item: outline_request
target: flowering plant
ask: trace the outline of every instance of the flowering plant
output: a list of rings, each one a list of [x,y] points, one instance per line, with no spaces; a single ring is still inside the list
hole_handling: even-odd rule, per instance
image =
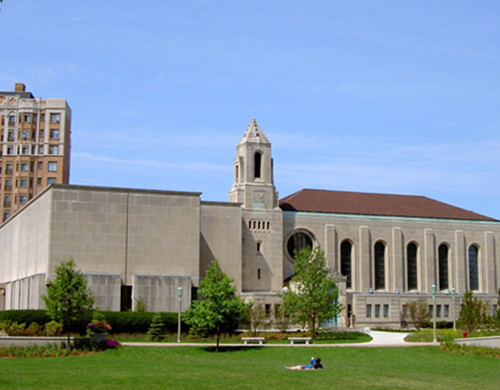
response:
[[[111,349],[112,348],[118,348],[116,347],[121,346],[121,343],[118,341],[114,339],[107,339],[106,341],[107,347]]]
[[[95,322],[91,323],[86,326],[87,332],[87,333],[91,334],[100,333],[105,333],[111,330],[112,329],[110,325],[106,322],[105,321],[103,322]]]

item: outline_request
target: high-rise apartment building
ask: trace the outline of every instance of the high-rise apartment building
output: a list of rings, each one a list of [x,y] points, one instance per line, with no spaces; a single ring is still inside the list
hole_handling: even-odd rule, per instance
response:
[[[71,110],[64,98],[53,98],[43,99],[34,97],[31,92],[27,92],[24,84],[16,82],[14,91],[0,91],[0,140],[1,144],[0,155],[0,198],[2,209],[2,221],[6,220],[16,211],[47,186],[51,184],[69,184],[70,158]]]

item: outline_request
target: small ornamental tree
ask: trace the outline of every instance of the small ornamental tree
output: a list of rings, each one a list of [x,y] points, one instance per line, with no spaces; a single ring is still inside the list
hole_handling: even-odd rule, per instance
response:
[[[487,316],[487,308],[485,303],[481,299],[474,297],[472,291],[468,290],[464,295],[461,306],[461,309],[458,321],[458,326],[469,333],[477,329],[486,322]]]
[[[90,316],[94,300],[92,292],[87,288],[86,281],[82,273],[75,269],[75,264],[72,258],[60,264],[55,270],[55,279],[47,282],[47,295],[42,297],[45,303],[47,312],[53,320],[61,323],[68,334],[68,347],[70,340],[70,331],[74,324],[82,322],[85,318]]]
[[[329,320],[338,315],[343,308],[338,302],[338,290],[333,279],[329,274],[329,270],[326,265],[326,260],[322,251],[318,248],[313,250],[306,248],[297,253],[295,257],[294,270],[295,274],[292,279],[292,289],[280,294],[283,302],[280,308],[295,321],[299,323],[307,324],[312,333],[312,337],[316,336],[317,328],[322,321]]]
[[[406,303],[407,314],[409,317],[410,322],[414,325],[417,330],[426,327],[431,319],[431,316],[429,312],[428,305],[425,299],[419,299]]]
[[[222,332],[230,332],[237,328],[240,320],[245,316],[246,306],[243,300],[236,296],[236,289],[232,284],[233,280],[224,273],[220,271],[217,260],[214,260],[211,266],[207,269],[205,278],[200,282],[199,293],[203,299],[195,301],[185,314],[185,322],[193,327],[191,328],[199,334],[216,334],[216,352],[219,348],[220,336]]]

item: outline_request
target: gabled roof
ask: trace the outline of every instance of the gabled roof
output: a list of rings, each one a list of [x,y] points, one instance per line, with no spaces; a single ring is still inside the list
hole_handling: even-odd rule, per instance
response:
[[[280,200],[280,208],[285,211],[294,211],[376,216],[389,216],[423,218],[451,219],[460,220],[487,221],[499,222],[492,218],[482,215],[422,196],[382,194],[353,192],[334,191],[307,189],[303,189]]]

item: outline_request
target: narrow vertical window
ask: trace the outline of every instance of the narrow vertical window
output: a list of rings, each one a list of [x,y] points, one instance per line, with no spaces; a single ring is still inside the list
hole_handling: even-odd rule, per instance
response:
[[[258,268],[257,277],[260,281],[261,278],[261,270],[262,269]]]
[[[385,245],[381,242],[376,242],[374,250],[375,254],[374,258],[375,280],[375,290],[385,289]]]
[[[346,240],[342,242],[341,247],[341,274],[346,277],[346,288],[352,288],[352,275],[351,277],[352,269],[352,246],[350,242]]]
[[[260,152],[256,152],[254,156],[254,177],[257,178],[261,178],[261,169],[262,155]]]
[[[417,260],[417,247],[414,243],[410,243],[407,247],[407,282],[408,290],[417,290],[418,288]]]
[[[369,318],[371,317],[372,307],[372,306],[373,305],[370,304],[366,305],[366,317]]]
[[[469,290],[479,290],[478,264],[478,248],[474,245],[469,246]]]
[[[448,249],[447,245],[443,244],[438,247],[438,260],[439,282],[439,287],[438,285],[439,290],[444,290],[449,288],[448,279],[449,281],[448,272]]]
[[[378,318],[380,317],[380,304],[376,304],[375,307],[375,317]]]
[[[389,317],[389,306],[388,304],[384,304],[383,309],[383,315],[385,318]]]

